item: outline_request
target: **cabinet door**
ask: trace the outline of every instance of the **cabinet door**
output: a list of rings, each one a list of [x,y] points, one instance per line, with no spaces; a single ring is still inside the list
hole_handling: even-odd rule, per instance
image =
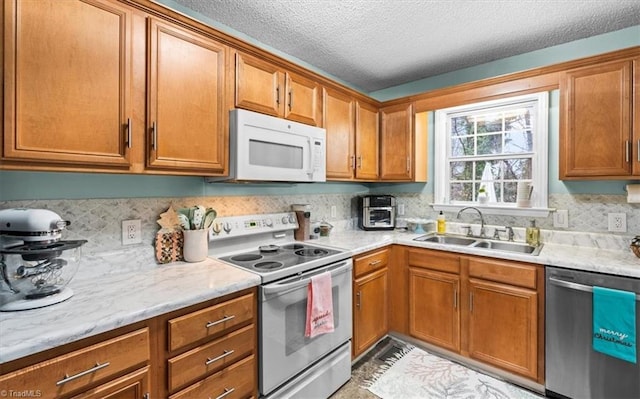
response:
[[[206,174],[223,174],[226,170],[226,156],[228,144],[227,122],[228,118],[225,98],[225,60],[227,48],[219,43],[197,34],[158,20],[150,19],[150,28],[149,91],[148,96],[149,110],[148,127],[150,135],[149,167],[156,168],[197,171]]]
[[[404,104],[397,106],[389,107],[381,110],[380,156],[380,178],[383,180],[411,180],[413,176],[412,172],[413,152],[413,119],[412,104]]]
[[[74,399],[143,399],[149,392],[150,386],[149,382],[150,378],[150,371],[148,366],[144,368],[136,371],[99,386],[95,388],[74,397]]]
[[[460,281],[459,276],[447,273],[438,272],[415,268],[409,268],[409,334],[425,341],[456,352],[460,352],[460,318],[459,303]]]
[[[7,0],[4,4],[5,32],[4,87],[5,105],[3,158],[80,165],[98,165],[128,169],[130,165],[128,121],[132,116],[131,98],[132,58],[132,11],[119,3],[104,0],[64,1],[53,0],[25,1]]]
[[[282,116],[284,107],[285,99],[284,75],[278,67],[265,61],[259,59],[245,54],[237,53],[236,58],[236,76],[235,99],[235,106],[274,116]]]
[[[326,163],[326,175],[327,179],[332,179],[349,180],[353,178],[355,165],[355,133],[354,100],[348,95],[329,89],[324,89],[324,127],[326,130],[326,145],[327,149],[326,154],[327,158]]]
[[[634,97],[632,102],[633,116],[632,114],[633,136],[632,152],[633,174],[635,176],[640,176],[640,57],[636,57],[633,62],[633,83],[634,87],[633,89]]]
[[[284,112],[284,118],[315,126],[319,126],[322,122],[322,88],[317,82],[292,73],[285,73],[286,89],[286,96]]]
[[[378,112],[377,108],[364,103],[356,102],[356,178],[366,180],[377,180],[379,176],[378,168],[379,162],[379,131]]]
[[[366,275],[354,281],[354,332],[353,347],[354,357],[359,355],[385,335],[388,330],[387,297],[387,289],[388,285],[387,268],[385,268]]]
[[[537,379],[538,333],[538,297],[537,292],[507,285],[474,279],[469,279],[469,356],[475,359],[530,378]]]
[[[630,112],[631,108],[631,61],[618,61],[569,71],[562,75],[560,86],[561,105],[560,120],[560,178],[629,176],[631,172],[630,154],[631,126]]]

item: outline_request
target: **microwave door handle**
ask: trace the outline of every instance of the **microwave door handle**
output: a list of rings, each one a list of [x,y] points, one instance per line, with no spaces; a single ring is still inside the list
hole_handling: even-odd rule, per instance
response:
[[[314,156],[313,145],[313,141],[311,137],[308,137],[307,140],[309,145],[310,161],[309,168],[307,172],[307,173],[312,179],[314,172]]]

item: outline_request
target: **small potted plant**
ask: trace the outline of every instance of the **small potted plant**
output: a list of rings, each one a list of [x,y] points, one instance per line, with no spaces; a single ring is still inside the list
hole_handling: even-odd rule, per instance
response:
[[[488,196],[486,192],[486,190],[484,186],[480,186],[479,190],[478,191],[477,199],[479,204],[486,204],[488,200]]]

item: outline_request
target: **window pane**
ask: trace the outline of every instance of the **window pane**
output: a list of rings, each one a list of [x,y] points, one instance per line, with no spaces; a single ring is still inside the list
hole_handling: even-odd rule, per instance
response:
[[[478,136],[477,141],[477,155],[498,154],[502,153],[502,134],[493,134],[491,135],[486,135]]]
[[[505,182],[504,185],[504,193],[503,202],[512,203],[516,203],[517,182]]]
[[[474,134],[474,127],[473,118],[469,116],[462,116],[460,117],[455,117],[451,118],[451,136],[471,135]]]
[[[472,136],[468,137],[456,137],[451,140],[451,156],[454,157],[469,156],[474,155],[474,141]]]
[[[505,144],[504,153],[512,153],[529,152],[533,151],[533,135],[531,130],[527,130],[525,131],[513,131],[505,133]]]
[[[520,159],[508,159],[503,161],[504,165],[504,179],[507,180],[532,179],[532,162],[530,158],[522,158]]]
[[[450,175],[451,180],[471,180],[473,177],[472,173],[473,171],[473,162],[458,161],[458,162],[450,162],[451,168],[451,177]]]
[[[498,132],[502,131],[502,117],[500,113],[494,114],[483,115],[477,116],[477,132],[479,133],[494,132]]]
[[[473,183],[452,183],[450,187],[450,197],[451,201],[473,201]]]
[[[526,108],[520,108],[512,110],[505,112],[505,131],[516,130],[521,130],[530,129],[531,125],[532,113],[530,109]]]

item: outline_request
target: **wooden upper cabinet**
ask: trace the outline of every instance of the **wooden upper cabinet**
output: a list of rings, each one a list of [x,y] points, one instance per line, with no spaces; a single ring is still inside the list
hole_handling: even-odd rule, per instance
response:
[[[633,90],[634,96],[632,100],[632,105],[633,113],[632,118],[633,122],[633,132],[632,157],[632,165],[633,163],[632,171],[634,176],[640,176],[640,57],[636,57],[633,61]]]
[[[356,104],[356,150],[355,154],[356,160],[356,167],[355,178],[365,180],[377,180],[379,176],[379,115],[378,109],[371,105],[357,101]]]
[[[630,176],[632,172],[632,122],[631,118],[632,100],[632,74],[633,62],[628,60],[600,64],[567,71],[561,75],[560,86],[560,158],[559,167],[561,179],[599,178],[610,178]]]
[[[355,102],[352,97],[337,91],[329,89],[324,89],[323,98],[324,120],[323,125],[326,130],[326,143],[327,147],[326,174],[327,179],[350,180],[354,178],[355,162]]]
[[[381,180],[395,180],[410,181],[413,177],[413,108],[412,104],[400,104],[400,105],[388,107],[381,109],[380,158],[380,176]]]
[[[227,47],[206,37],[154,18],[149,18],[149,70],[147,131],[148,135],[148,168],[194,171],[201,175],[223,174],[227,171],[228,117],[225,87]]]
[[[320,126],[322,122],[322,88],[317,82],[294,73],[285,70],[264,60],[238,52],[236,56],[236,81],[235,106],[274,116],[281,117],[315,126]]]
[[[3,3],[5,32],[4,39],[4,135],[2,158],[59,165],[87,165],[128,170],[131,164],[129,124],[132,114],[131,90],[132,72],[132,10],[118,3],[104,0],[70,1],[47,0],[31,1],[8,0]]]

